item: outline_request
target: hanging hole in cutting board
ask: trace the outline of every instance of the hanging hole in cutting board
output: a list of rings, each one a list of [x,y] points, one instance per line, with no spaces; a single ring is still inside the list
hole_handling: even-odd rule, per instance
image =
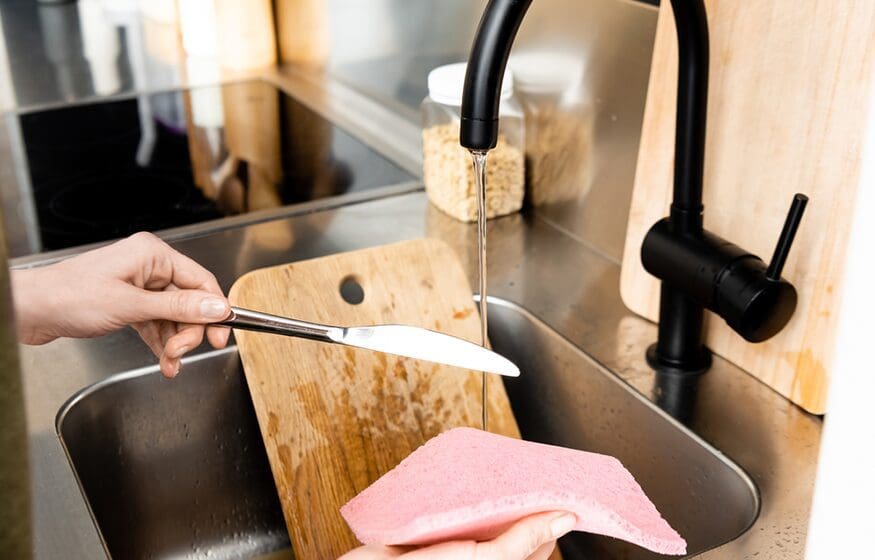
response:
[[[364,291],[358,279],[354,276],[350,275],[341,280],[339,291],[344,301],[352,305],[360,304],[364,299]]]

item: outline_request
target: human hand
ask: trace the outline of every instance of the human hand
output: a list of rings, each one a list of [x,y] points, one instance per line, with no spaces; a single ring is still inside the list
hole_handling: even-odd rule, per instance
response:
[[[552,553],[556,544],[556,540],[572,530],[576,523],[576,515],[560,512],[550,512],[530,516],[519,521],[502,534],[490,541],[481,542],[469,541],[453,541],[420,548],[404,547],[365,546],[353,550],[343,556],[338,560],[384,560],[391,559],[414,560],[546,560]]]
[[[230,330],[222,327],[205,327],[206,323],[219,321],[230,315],[230,307],[213,275],[194,261],[178,252],[154,235],[147,233],[138,233],[118,242],[45,267],[12,271],[11,277],[19,340],[27,344],[43,344],[59,337],[91,338],[103,335],[131,325],[159,359],[162,375],[173,378],[179,371],[181,357],[201,343],[205,333],[212,347],[221,348],[227,344]]]

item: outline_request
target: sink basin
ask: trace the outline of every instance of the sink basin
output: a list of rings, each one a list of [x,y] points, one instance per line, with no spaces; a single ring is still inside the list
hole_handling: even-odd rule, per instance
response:
[[[168,382],[152,367],[119,374],[79,392],[58,412],[57,429],[108,553],[114,558],[186,558],[293,557],[267,460],[235,347],[203,354],[188,361],[183,376]],[[490,299],[490,335],[494,348],[517,363],[523,375],[505,382],[522,434],[526,439],[614,455],[625,464],[670,523],[688,540],[691,556],[730,541],[750,527],[759,512],[758,492],[747,474],[525,310],[506,302]],[[611,538],[575,533],[560,541],[565,559],[631,559],[663,558]]]
[[[519,378],[504,381],[524,439],[616,456],[627,467],[662,514],[687,541],[690,557],[733,540],[752,525],[759,511],[759,497],[755,485],[744,471],[554,331],[524,310],[508,302],[489,300],[490,338],[494,349],[516,363],[522,372]],[[643,559],[668,558],[615,539],[574,532],[560,542],[565,559]]]

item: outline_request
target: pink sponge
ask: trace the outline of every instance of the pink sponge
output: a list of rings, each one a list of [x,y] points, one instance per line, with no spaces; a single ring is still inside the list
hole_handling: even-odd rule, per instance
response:
[[[416,545],[459,539],[487,540],[494,537],[515,521],[530,514],[547,511],[571,511],[577,515],[578,523],[575,529],[619,538],[663,554],[686,554],[686,542],[661,516],[630,473],[613,457],[513,439],[470,428],[456,428],[433,438],[341,508],[341,513],[359,540],[365,544]]]

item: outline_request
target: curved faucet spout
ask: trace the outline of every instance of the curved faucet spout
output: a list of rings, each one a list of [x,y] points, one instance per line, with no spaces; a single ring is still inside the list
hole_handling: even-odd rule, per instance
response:
[[[676,24],[679,49],[679,68],[675,149],[675,172],[673,218],[673,226],[682,231],[694,233],[701,228],[703,170],[708,88],[709,58],[708,26],[703,0],[671,0]],[[460,141],[463,147],[474,150],[490,150],[497,144],[500,89],[508,58],[514,39],[532,0],[490,0],[480,21],[469,57],[462,100]]]
[[[674,170],[674,189],[671,213],[671,224],[675,232],[701,234],[703,209],[702,200],[709,72],[709,36],[707,19],[703,0],[671,0],[676,25],[679,61]]]
[[[461,110],[461,130],[460,139],[462,146],[472,150],[489,150],[497,145],[500,95],[501,86],[508,58],[515,36],[532,0],[490,0],[480,21],[469,56],[463,91]]]

